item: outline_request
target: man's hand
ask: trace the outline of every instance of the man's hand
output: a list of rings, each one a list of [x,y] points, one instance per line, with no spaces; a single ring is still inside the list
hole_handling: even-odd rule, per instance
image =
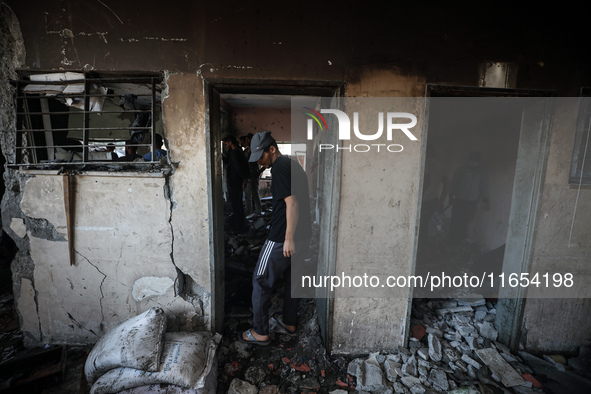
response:
[[[284,199],[286,204],[286,232],[284,244],[283,249],[283,253],[285,257],[291,257],[295,252],[295,244],[294,239],[295,231],[297,226],[299,215],[299,204],[296,196],[290,195]]]
[[[295,243],[293,239],[287,240],[289,239],[286,239],[283,246],[283,253],[284,257],[290,257],[296,253]]]

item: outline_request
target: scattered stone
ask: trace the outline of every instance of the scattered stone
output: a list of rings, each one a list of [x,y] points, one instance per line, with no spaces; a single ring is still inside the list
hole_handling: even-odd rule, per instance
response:
[[[411,376],[406,376],[401,378],[401,382],[406,386],[410,388],[413,386],[418,385],[422,386],[421,382],[418,378]]]
[[[442,331],[435,328],[429,327],[426,328],[426,333],[429,334],[433,335],[439,338],[443,338],[443,334],[444,335]]]
[[[436,313],[440,316],[442,316],[448,313],[468,312],[472,312],[473,311],[472,307],[468,306],[459,306],[461,307],[449,308],[442,308],[437,310]]]
[[[465,338],[469,336],[476,331],[474,327],[471,323],[470,318],[462,315],[454,315],[453,318],[452,323],[455,329],[459,332],[461,336]]]
[[[317,390],[320,388],[320,384],[316,378],[306,378],[298,383],[298,388],[302,389],[313,390]]]
[[[495,349],[489,348],[487,349],[480,349],[475,352],[482,361],[485,364],[498,376],[505,387],[511,387],[524,384],[523,378],[516,372],[514,368],[503,359]]]
[[[392,361],[396,363],[400,363],[401,362],[401,358],[400,354],[389,354],[388,356],[387,354],[387,359]]]
[[[465,354],[463,356],[462,354],[461,360],[468,364],[472,366],[476,369],[480,369],[481,367],[480,363],[479,363]]]
[[[454,349],[452,348],[446,348],[443,350],[445,354],[449,359],[449,360],[453,362],[457,361],[460,357],[459,353]]]
[[[442,355],[442,351],[441,344],[439,340],[435,335],[429,334],[428,339],[429,351],[429,355],[433,361],[437,362],[441,361]]]
[[[387,379],[391,382],[395,382],[398,376],[400,376],[397,370],[400,370],[401,366],[402,365],[398,362],[392,361],[394,360],[387,358],[384,364],[384,366],[386,371],[386,375]]]
[[[408,393],[408,389],[401,383],[397,381],[398,382],[394,382],[393,387],[395,393]]]
[[[406,363],[404,363],[401,369],[403,374],[406,376],[411,376],[416,377],[417,375],[417,365],[416,360],[414,356],[410,356],[412,357],[409,357]]]
[[[498,336],[498,332],[494,327],[492,323],[488,322],[483,322],[485,323],[478,324],[479,330],[480,335],[492,341],[496,340]]]
[[[258,385],[260,383],[265,379],[267,372],[264,370],[260,368],[255,366],[251,366],[246,370],[244,375],[245,379],[245,380],[254,385]]]
[[[383,370],[377,361],[375,355],[373,355],[362,363],[359,369],[359,374],[357,377],[357,390],[375,391],[386,390],[386,383]]]
[[[468,343],[469,348],[472,350],[478,349],[478,343],[477,338],[470,336],[466,338],[465,338],[467,343]]]
[[[250,353],[248,350],[250,345],[236,340],[230,346],[230,351],[235,352],[237,353],[240,358],[248,358],[250,357]]]
[[[467,299],[462,299],[457,301],[458,306],[467,306],[476,307],[483,306],[486,304],[486,300],[483,298],[475,298],[471,299],[465,298]]]
[[[449,390],[449,386],[446,373],[443,371],[439,369],[432,369],[429,375],[429,378],[435,387],[437,387],[444,391],[445,391]]]
[[[424,360],[428,360],[429,358],[429,350],[425,348],[421,348],[417,350],[417,354]]]
[[[255,386],[245,381],[235,378],[231,383],[227,394],[258,394],[258,388]]]
[[[267,385],[260,390],[258,394],[278,394],[280,393],[279,386],[275,385]]]
[[[553,364],[556,369],[562,372],[565,372],[566,370],[564,365],[556,361],[553,357],[546,355],[544,355],[543,358],[547,361]]]

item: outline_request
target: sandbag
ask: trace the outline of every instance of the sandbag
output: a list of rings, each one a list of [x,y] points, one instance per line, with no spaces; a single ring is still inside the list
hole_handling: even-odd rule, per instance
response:
[[[91,394],[97,394],[118,393],[124,390],[142,386],[165,383],[188,389],[199,389],[205,387],[206,379],[213,365],[217,347],[221,339],[221,335],[208,332],[173,332],[165,334],[164,348],[158,372],[148,372],[130,368],[117,368],[109,371],[100,377],[91,388]]]
[[[122,391],[118,394],[217,394],[218,367],[217,358],[216,356],[209,372],[206,378],[204,387],[199,389],[189,389],[167,384],[157,384],[137,387]]]
[[[91,385],[104,373],[114,368],[125,367],[154,372],[158,370],[164,342],[164,333],[166,329],[166,317],[164,311],[160,308],[151,308],[145,312],[124,322],[106,333],[95,345],[89,354],[85,366],[85,372],[87,380]]]

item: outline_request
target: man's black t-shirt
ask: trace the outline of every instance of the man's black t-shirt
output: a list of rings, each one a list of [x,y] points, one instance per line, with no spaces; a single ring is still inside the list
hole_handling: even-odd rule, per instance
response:
[[[272,181],[271,184],[271,191],[273,198],[273,214],[270,231],[267,238],[272,241],[282,243],[285,241],[286,226],[286,204],[284,200],[287,197],[293,195],[297,198],[299,206],[299,215],[294,240],[305,240],[310,238],[311,234],[310,206],[308,190],[308,183],[306,174],[300,164],[290,159],[286,156],[282,155],[276,159],[271,168]]]

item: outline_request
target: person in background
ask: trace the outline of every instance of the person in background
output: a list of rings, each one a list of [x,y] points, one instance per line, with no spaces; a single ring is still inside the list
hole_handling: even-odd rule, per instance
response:
[[[166,150],[162,149],[161,148],[163,144],[163,137],[159,134],[155,134],[154,137],[156,150],[155,148],[155,154],[156,160],[159,160],[166,157],[168,152]],[[152,161],[152,152],[149,152],[142,156],[147,161]]]
[[[475,151],[469,154],[468,159],[468,163],[457,168],[452,177],[450,189],[450,202],[452,206],[449,240],[451,244],[456,244],[467,238],[468,234],[468,225],[474,216],[478,202],[482,201],[484,211],[489,210],[488,181],[487,174],[481,166],[481,157],[480,153]]]
[[[245,227],[245,218],[244,209],[242,201],[243,193],[243,184],[247,177],[248,166],[243,153],[235,137],[229,133],[222,134],[222,140],[224,151],[223,159],[227,165],[227,170],[226,183],[228,192],[228,196],[232,209],[232,216],[230,222],[230,230],[236,234],[244,232]]]

